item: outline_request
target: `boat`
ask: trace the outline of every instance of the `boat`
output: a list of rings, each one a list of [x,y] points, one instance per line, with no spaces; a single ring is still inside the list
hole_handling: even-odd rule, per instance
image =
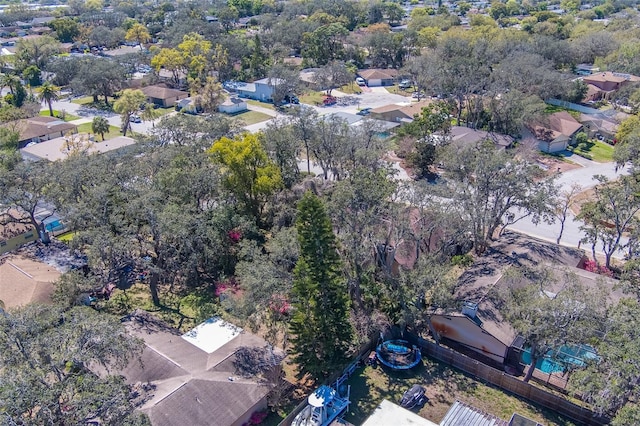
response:
[[[390,340],[382,343],[376,348],[376,352],[378,359],[383,365],[396,370],[405,370],[410,369],[417,365],[421,360],[421,353],[418,347],[414,345],[410,345],[406,340]]]
[[[308,405],[293,419],[292,426],[328,426],[346,410],[349,405],[349,401],[348,390],[346,397],[341,397],[336,389],[326,385],[322,385],[311,394],[308,398]]]

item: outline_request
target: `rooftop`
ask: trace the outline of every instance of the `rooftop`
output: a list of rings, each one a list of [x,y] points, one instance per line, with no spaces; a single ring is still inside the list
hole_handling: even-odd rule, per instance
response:
[[[68,137],[60,137],[45,141],[20,149],[23,158],[36,161],[44,159],[51,161],[63,160],[67,158],[70,153],[65,148]],[[118,137],[104,141],[90,142],[86,148],[88,154],[109,152],[115,150],[134,144],[135,140],[129,137],[119,136]],[[75,135],[72,137],[80,137]]]
[[[142,87],[140,90],[148,97],[158,99],[166,99],[179,96],[188,95],[188,92],[157,85],[149,85],[151,86]]]
[[[4,303],[4,307],[8,309],[26,305],[30,303],[51,303],[51,296],[54,290],[53,283],[59,278],[60,274],[53,266],[21,256],[12,255],[4,259],[0,267],[0,300]]]
[[[508,426],[507,422],[498,418],[495,416],[484,412],[472,406],[456,400],[444,417],[440,423],[440,426]]]
[[[398,76],[398,71],[394,69],[362,69],[358,70],[357,74],[361,77],[367,80],[376,79],[394,79]]]

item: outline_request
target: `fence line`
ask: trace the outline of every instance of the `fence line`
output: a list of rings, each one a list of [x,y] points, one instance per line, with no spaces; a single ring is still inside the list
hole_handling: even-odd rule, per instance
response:
[[[546,408],[557,412],[566,417],[586,425],[602,425],[608,423],[608,419],[600,417],[587,408],[578,405],[564,398],[532,385],[474,359],[445,347],[423,339],[418,339],[419,344],[425,354],[440,361],[457,368],[507,391],[536,403]]]

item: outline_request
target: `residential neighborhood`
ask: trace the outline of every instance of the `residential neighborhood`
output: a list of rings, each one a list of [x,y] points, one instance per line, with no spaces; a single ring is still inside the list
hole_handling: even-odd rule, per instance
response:
[[[640,425],[640,346],[639,238],[640,220],[640,7],[636,2],[610,1],[592,2],[324,0],[131,2],[60,0],[0,5],[0,408],[3,424],[200,426],[467,425]]]

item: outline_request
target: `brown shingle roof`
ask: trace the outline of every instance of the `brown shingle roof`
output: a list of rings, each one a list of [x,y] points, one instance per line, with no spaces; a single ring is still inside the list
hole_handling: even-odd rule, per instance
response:
[[[154,85],[150,86],[142,87],[141,91],[148,97],[158,99],[166,99],[174,97],[179,97],[184,95],[188,95],[188,93],[184,91],[169,88],[161,86]]]
[[[77,126],[54,117],[38,116],[8,123],[2,126],[3,127],[18,131],[20,135],[18,140],[25,141],[38,137],[43,137],[55,133],[64,133],[77,130]]]
[[[397,70],[393,69],[364,69],[358,71],[358,75],[367,80],[374,79],[394,79],[398,74]]]

